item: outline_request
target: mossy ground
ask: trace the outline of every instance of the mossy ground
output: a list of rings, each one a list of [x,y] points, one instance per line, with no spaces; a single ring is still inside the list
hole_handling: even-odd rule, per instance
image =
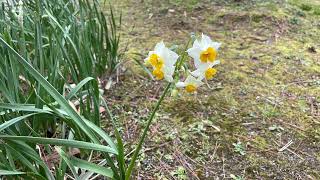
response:
[[[149,112],[161,93],[164,84],[150,80],[146,73],[134,63],[132,52],[145,54],[154,47],[156,42],[163,40],[169,45],[177,45],[182,46],[187,42],[191,32],[209,34],[214,40],[223,43],[219,56],[222,63],[218,68],[219,72],[215,79],[210,82],[211,90],[204,86],[196,95],[190,95],[180,92],[180,96],[166,98],[154,121],[143,149],[136,173],[137,179],[214,179],[218,178],[259,179],[320,179],[320,1],[284,0],[229,0],[225,1],[213,0],[114,0],[117,11],[121,10],[123,15],[122,38],[123,47],[128,48],[124,70],[119,82],[106,92],[106,97],[123,128],[123,135],[130,150],[136,142]],[[288,144],[288,148],[281,148]]]

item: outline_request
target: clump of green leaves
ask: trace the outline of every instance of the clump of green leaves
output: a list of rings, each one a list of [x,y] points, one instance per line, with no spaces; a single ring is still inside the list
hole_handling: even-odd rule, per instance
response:
[[[239,142],[231,144],[234,146],[234,151],[240,154],[241,155],[245,155],[246,153],[244,145],[239,141]]]
[[[96,173],[109,177],[120,178],[119,171],[123,161],[121,161],[118,168],[111,157],[123,159],[121,148],[117,147],[109,135],[99,127],[100,121],[99,107],[104,100],[102,100],[97,79],[100,75],[114,72],[119,63],[119,36],[117,29],[120,23],[115,17],[111,7],[108,15],[103,13],[97,1],[89,1],[75,0],[71,1],[61,0],[22,0],[20,1],[1,1],[0,10],[0,70],[0,164],[0,176],[19,175],[27,179],[62,179],[70,173],[77,179],[82,178],[89,178]],[[42,160],[58,153],[61,158],[57,165],[52,166]],[[81,159],[71,156],[69,147],[80,149]],[[91,162],[97,151],[102,159],[95,164]],[[75,168],[81,168],[82,175],[78,174]],[[61,171],[52,172],[52,168],[61,169]],[[120,140],[117,144],[121,144]]]
[[[233,174],[230,174],[230,178],[234,180],[243,180],[245,179],[241,176],[237,176]]]
[[[101,10],[97,1],[92,2],[79,0],[67,2],[63,0],[52,1],[29,0],[16,3],[2,3],[0,11],[0,36],[37,70],[61,94],[66,94],[72,91],[74,85],[89,77],[96,78],[104,74],[110,74],[115,71],[120,61],[118,49],[119,47],[119,35],[116,28],[121,24],[115,17],[111,7],[107,17]],[[0,68],[0,86],[2,93],[1,102],[35,104],[36,107],[41,108],[47,103],[55,102],[37,82],[15,59],[5,48],[0,47],[0,57],[3,57]],[[79,88],[80,93],[66,98],[71,101],[77,101],[76,105],[83,116],[99,125],[99,85],[90,79]],[[46,122],[34,121],[31,125],[34,131],[40,133],[45,130],[51,129],[51,134],[55,133],[55,118],[49,118]]]
[[[178,166],[176,170],[172,172],[171,171],[171,175],[175,177],[179,180],[186,180],[187,178],[186,169],[182,166]]]
[[[314,8],[313,13],[313,14],[318,15],[320,15],[320,7],[316,7],[318,8]]]
[[[300,7],[301,9],[305,11],[309,11],[312,10],[312,6],[308,4],[302,4]]]
[[[293,25],[298,25],[300,21],[299,20],[297,17],[293,17],[289,19],[289,23]]]

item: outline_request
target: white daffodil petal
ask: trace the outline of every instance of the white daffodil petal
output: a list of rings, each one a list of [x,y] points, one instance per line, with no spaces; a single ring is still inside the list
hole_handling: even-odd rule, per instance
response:
[[[211,45],[215,50],[218,50],[220,48],[221,44],[221,43],[216,42],[212,42]]]
[[[164,77],[165,80],[169,82],[173,82],[173,77],[165,74]]]
[[[201,63],[200,56],[201,50],[196,50],[199,52],[194,52],[194,54],[193,55],[189,54],[193,59],[194,65],[196,68],[199,68],[200,65],[204,63],[202,61]]]
[[[186,83],[184,82],[177,82],[176,85],[177,88],[182,88],[186,86]]]
[[[162,41],[158,43],[157,43],[155,47],[154,51],[158,53],[159,52],[166,47],[165,46],[165,45],[163,41]]]
[[[219,62],[221,61],[217,60],[213,62],[212,65],[213,66],[219,65],[221,63]]]
[[[157,53],[165,62],[166,60],[166,49],[164,48],[160,49],[159,50]]]
[[[162,42],[159,43],[158,42],[155,48],[154,52],[164,60],[164,64],[167,66],[173,66],[176,62],[179,56],[174,52],[169,49],[170,48],[165,47],[165,44]]]
[[[168,69],[168,74],[169,74],[173,75],[175,70],[176,66],[170,66]]]
[[[212,41],[210,37],[206,35],[202,34],[202,38],[201,43],[204,49],[206,49],[211,45]]]
[[[201,82],[199,86],[202,85],[202,80],[205,79],[205,74],[203,72],[201,75],[197,77],[197,81],[200,81]]]
[[[194,59],[199,59],[200,57],[200,53],[203,51],[199,48],[201,47],[193,47],[187,50],[188,55]]]
[[[192,82],[190,83],[194,84],[197,88],[198,87],[204,84],[200,79],[192,79]]]
[[[188,76],[187,77],[184,83],[185,83],[185,85],[191,84],[197,87],[201,86],[203,83],[202,81],[197,78],[194,77],[190,75]]]
[[[161,57],[163,57],[165,62],[164,62],[166,66],[171,66],[175,65],[176,62],[179,56],[174,52],[167,48],[166,47],[163,51],[163,56]]]
[[[204,83],[201,81],[205,78],[204,73],[202,77],[202,75],[197,78],[197,82],[198,84],[197,85],[198,87],[203,85]]]
[[[201,76],[202,72],[201,73],[200,69],[198,69],[190,73],[192,75],[196,77],[197,77]]]
[[[201,63],[198,67],[198,69],[202,72],[203,72],[209,68],[211,68],[213,65],[213,63]]]
[[[202,81],[205,77],[205,73],[204,72],[200,72],[196,75],[198,76],[194,76],[196,77],[198,81]]]
[[[175,67],[176,66],[165,66],[163,69],[165,79],[169,82],[172,82],[173,81],[173,77],[172,77],[174,73]]]
[[[170,50],[169,52],[171,53],[169,55],[171,60],[169,61],[172,62],[172,65],[175,65],[179,57],[179,55],[173,51]]]
[[[193,47],[197,48],[196,47],[200,48],[201,46],[199,40],[196,39],[193,44]]]
[[[193,84],[197,86],[195,87],[197,87],[203,84],[202,81],[192,76],[188,76],[185,82],[185,83],[189,84]]]
[[[186,84],[192,83],[191,84],[195,81],[196,81],[196,78],[192,76],[188,75],[185,81]]]
[[[220,64],[220,61],[214,61],[212,64],[211,62],[205,63],[200,63],[197,68],[198,69],[202,72],[203,72],[209,68],[213,68],[212,67],[217,65]]]

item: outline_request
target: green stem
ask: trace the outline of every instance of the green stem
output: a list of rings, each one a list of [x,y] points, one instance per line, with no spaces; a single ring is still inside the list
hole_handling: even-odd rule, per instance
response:
[[[125,177],[125,166],[124,151],[123,140],[122,142],[121,136],[118,130],[118,127],[112,113],[111,112],[106,102],[101,95],[100,99],[101,97],[102,102],[105,107],[108,114],[115,129],[115,135],[117,142],[117,149],[119,154],[116,157],[118,162],[119,170],[119,175],[117,174],[115,170],[114,173],[116,173],[116,175],[115,179],[124,179]]]
[[[176,64],[177,64],[174,72],[175,72],[173,76],[174,76],[174,79],[177,80],[179,79],[179,70],[180,70],[182,66],[185,61],[186,56],[187,52],[186,52],[189,45],[191,41],[191,38],[190,38],[187,43],[184,49],[181,54],[182,54],[179,60]]]
[[[144,141],[152,121],[155,115],[155,114],[159,108],[160,105],[167,93],[170,88],[171,84],[172,83],[168,83],[168,84],[165,89],[157,103],[152,112],[148,120],[146,127],[145,127],[141,138],[140,139],[138,146],[137,146],[130,163],[126,172],[125,180],[129,180],[130,177],[137,158],[142,147],[142,145]]]
[[[173,83],[168,83],[164,91],[153,110],[149,118],[146,126],[144,130],[141,138],[138,145],[135,150],[130,163],[126,172],[125,180],[129,180],[130,177],[137,158],[142,147],[142,145],[144,141],[150,126],[155,115],[155,114],[159,108],[160,105],[166,95],[172,84]],[[173,75],[175,79],[179,78],[178,73],[186,57],[186,51],[191,41],[191,39],[189,39],[188,42],[185,47],[183,53],[182,51],[182,55],[176,63],[176,67]]]

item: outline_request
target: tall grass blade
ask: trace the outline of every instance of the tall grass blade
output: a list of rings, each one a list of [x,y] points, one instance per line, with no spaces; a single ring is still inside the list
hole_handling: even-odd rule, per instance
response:
[[[18,117],[14,118],[1,124],[0,125],[0,132],[12,125],[31,116],[38,114],[36,113],[32,113],[30,114],[25,115]]]
[[[74,157],[70,157],[71,161],[73,164],[75,166],[79,168],[94,172],[102,175],[106,177],[110,177],[111,178],[113,177],[113,173],[111,169],[109,168],[105,168],[101,166],[85,161]]]
[[[81,82],[76,85],[76,87],[74,87],[66,97],[67,100],[71,99],[72,97],[76,95],[81,88],[90,81],[95,79],[91,77],[86,77],[88,78],[83,79]]]
[[[76,180],[80,180],[77,172],[74,165],[73,164],[69,159],[68,155],[61,149],[61,148],[57,147],[55,148],[58,153],[62,158],[68,166],[70,169]]]
[[[48,144],[62,146],[73,147],[83,149],[87,149],[92,150],[101,151],[109,153],[116,154],[117,156],[118,152],[115,149],[105,146],[98,144],[91,143],[80,141],[64,139],[46,138],[37,137],[21,136],[14,136],[4,135],[0,135],[0,139],[5,140],[16,140],[20,141],[25,142],[40,144]]]
[[[0,170],[0,176],[6,176],[15,175],[19,175],[26,174],[26,172],[12,171],[4,170]]]

